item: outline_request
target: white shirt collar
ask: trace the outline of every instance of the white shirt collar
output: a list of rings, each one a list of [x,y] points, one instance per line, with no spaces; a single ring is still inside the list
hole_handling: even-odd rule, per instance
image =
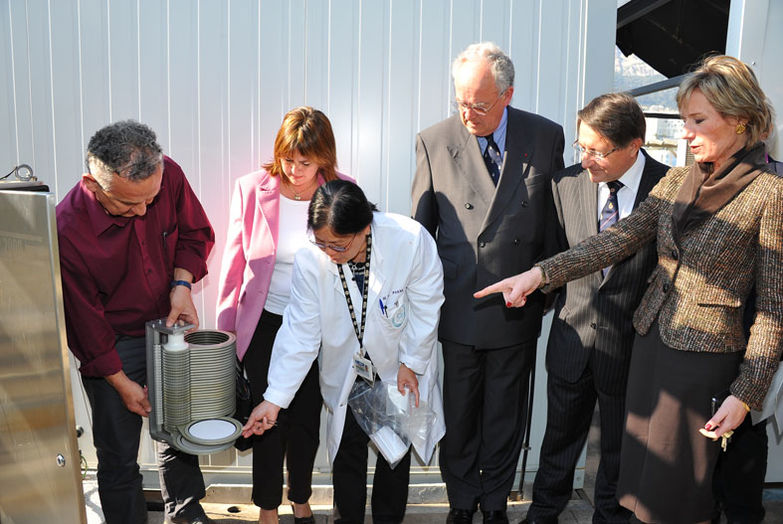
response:
[[[641,150],[639,150],[635,163],[618,179],[624,186],[617,192],[620,215],[621,219],[626,217],[632,212],[645,164],[645,157]],[[603,182],[599,182],[598,187],[598,202],[597,215],[600,221],[601,211],[606,203],[609,195],[609,191],[607,183]]]

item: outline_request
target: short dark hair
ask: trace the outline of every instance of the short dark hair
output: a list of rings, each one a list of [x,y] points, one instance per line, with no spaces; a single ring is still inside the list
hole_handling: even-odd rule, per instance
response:
[[[616,147],[626,147],[633,139],[640,138],[643,143],[645,139],[646,125],[645,118],[642,110],[635,98],[626,93],[611,93],[601,95],[593,99],[582,109],[578,112],[577,131],[582,122],[610,141]]]
[[[307,226],[309,230],[316,231],[328,226],[336,235],[348,235],[358,233],[372,223],[374,211],[378,211],[376,205],[369,202],[359,186],[346,180],[339,179],[322,184],[315,192],[309,204]]]
[[[156,134],[148,126],[132,120],[124,120],[106,126],[97,131],[90,139],[87,150],[86,161],[88,171],[93,175],[105,178],[114,175],[133,181],[138,181],[146,179],[156,171],[162,161],[162,150],[156,140]]]

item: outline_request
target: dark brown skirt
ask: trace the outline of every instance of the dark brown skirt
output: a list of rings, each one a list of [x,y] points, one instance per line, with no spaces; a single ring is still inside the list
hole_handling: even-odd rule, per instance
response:
[[[670,348],[660,339],[657,320],[645,336],[637,335],[634,343],[626,396],[626,422],[622,445],[617,497],[621,504],[632,511],[642,522],[691,523],[711,520],[713,514],[712,475],[720,449],[720,441],[714,442],[702,436],[698,431],[711,418],[711,397],[727,390],[737,375],[742,354],[680,351]]]

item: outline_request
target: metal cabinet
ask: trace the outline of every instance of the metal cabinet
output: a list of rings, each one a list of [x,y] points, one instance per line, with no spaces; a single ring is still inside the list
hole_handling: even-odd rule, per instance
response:
[[[66,343],[55,219],[55,196],[51,193],[0,190],[0,520],[5,524],[56,522],[69,524],[86,522],[80,472],[79,454],[76,439],[68,354]]]

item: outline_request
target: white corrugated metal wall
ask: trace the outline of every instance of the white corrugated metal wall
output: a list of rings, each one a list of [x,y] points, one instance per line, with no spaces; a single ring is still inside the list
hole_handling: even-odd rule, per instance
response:
[[[84,148],[91,135],[108,122],[126,118],[141,120],[157,131],[162,148],[181,164],[214,225],[219,240],[209,260],[210,274],[196,293],[203,327],[214,326],[216,286],[233,180],[268,160],[282,115],[293,106],[308,104],[326,111],[335,129],[340,169],[356,177],[369,196],[385,210],[409,213],[409,189],[415,164],[414,133],[448,116],[453,95],[448,66],[459,51],[472,42],[491,39],[508,51],[516,66],[514,106],[540,113],[564,125],[567,142],[574,137],[574,115],[587,99],[612,88],[616,0],[261,0],[0,0],[0,167],[6,172],[19,163],[28,163],[61,199],[82,173]],[[226,452],[204,460],[217,472],[248,472],[250,456]],[[544,426],[543,395],[539,393],[535,415],[533,452],[528,467],[536,468],[538,444]],[[89,422],[83,399],[76,396],[77,413],[83,424]],[[154,463],[148,444],[142,457],[147,464]],[[328,471],[324,454],[319,454],[319,468]],[[81,442],[92,464],[95,455]],[[566,151],[566,164],[572,160],[570,149]],[[540,393],[545,380],[539,375]]]
[[[776,159],[781,159],[783,155],[783,71],[780,66],[780,58],[783,53],[783,40],[779,28],[783,26],[783,3],[773,0],[733,0],[731,4],[726,49],[727,54],[734,56],[751,65],[758,76],[761,85],[776,111],[776,125],[769,148]],[[768,456],[766,482],[783,482],[783,424],[774,420],[767,424],[768,441]]]

